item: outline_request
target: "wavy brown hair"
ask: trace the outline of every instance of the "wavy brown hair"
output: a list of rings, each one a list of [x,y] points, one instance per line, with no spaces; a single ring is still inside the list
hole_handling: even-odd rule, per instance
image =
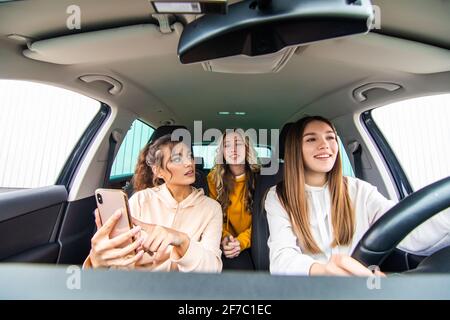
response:
[[[227,132],[225,132],[219,140],[217,154],[214,167],[211,171],[213,176],[213,180],[217,191],[217,197],[216,199],[221,205],[224,217],[225,220],[228,207],[231,205],[230,196],[234,188],[235,179],[229,167],[226,163],[224,156],[224,145]],[[245,148],[246,152],[245,157],[245,166],[246,182],[244,202],[246,211],[251,212],[253,204],[253,193],[255,189],[255,184],[256,176],[260,170],[255,150],[252,142],[249,137],[244,134],[242,129],[232,129],[234,130],[227,133],[237,133],[241,137],[245,144]]]
[[[306,126],[313,121],[320,121],[329,125],[337,136],[336,130],[330,121],[320,116],[309,116],[301,119],[291,126],[286,137],[285,148],[284,180],[278,184],[276,188],[277,194],[283,206],[286,210],[289,216],[294,232],[305,250],[313,254],[321,253],[321,250],[314,239],[310,227],[310,219],[308,209],[308,203],[305,188],[305,171],[302,152],[303,136]],[[334,238],[331,246],[349,245],[355,232],[355,215],[351,200],[348,191],[347,181],[343,176],[342,164],[340,158],[340,150],[339,148],[335,163],[331,171],[327,175],[331,200],[331,215]]]
[[[155,175],[153,174],[152,165],[161,168],[166,169],[167,163],[163,163],[163,153],[162,148],[169,147],[171,151],[176,145],[180,143],[179,141],[173,141],[171,135],[167,134],[159,138],[152,143],[149,143],[140,151],[133,179],[133,187],[135,192],[164,184],[164,180],[160,179]]]

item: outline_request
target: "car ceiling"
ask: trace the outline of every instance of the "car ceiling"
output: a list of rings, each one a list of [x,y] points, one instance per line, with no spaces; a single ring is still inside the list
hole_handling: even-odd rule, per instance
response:
[[[356,87],[369,81],[390,81],[400,83],[406,87],[406,95],[421,94],[421,90],[436,91],[447,90],[441,83],[450,80],[450,68],[441,67],[431,72],[414,73],[389,67],[384,68],[375,63],[353,63],[351,58],[344,61],[333,57],[330,47],[312,44],[297,51],[283,70],[277,73],[263,74],[229,74],[205,72],[200,64],[182,65],[179,61],[174,47],[168,54],[93,64],[71,65],[59,65],[32,60],[23,56],[22,52],[26,45],[6,37],[12,34],[25,36],[35,41],[80,32],[68,30],[66,26],[67,7],[74,4],[80,6],[82,17],[82,32],[92,31],[145,23],[157,23],[151,16],[152,9],[147,0],[130,0],[125,2],[120,0],[25,0],[0,3],[0,78],[27,79],[54,84],[83,93],[120,108],[127,108],[155,126],[169,119],[190,126],[194,120],[203,120],[203,126],[223,129],[230,126],[248,128],[275,128],[303,113],[319,113],[332,118],[369,107],[369,104],[358,104],[351,100],[350,93]],[[372,1],[381,8],[382,29],[374,32],[399,39],[398,48],[403,45],[402,39],[422,42],[444,54],[450,59],[450,1],[390,0]],[[104,86],[98,84],[89,86],[76,79],[81,75],[91,73],[110,75],[122,80],[126,90],[118,97],[111,97]],[[218,111],[246,111],[246,116],[218,116]],[[376,105],[402,97],[379,96]],[[186,23],[194,18],[193,16],[177,16],[176,20]],[[425,61],[410,61],[411,68]]]

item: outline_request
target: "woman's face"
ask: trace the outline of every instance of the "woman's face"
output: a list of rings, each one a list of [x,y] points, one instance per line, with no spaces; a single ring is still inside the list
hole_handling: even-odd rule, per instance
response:
[[[305,128],[302,139],[302,153],[305,170],[314,173],[327,173],[331,171],[337,158],[338,150],[338,145],[337,138],[332,128],[324,122],[320,121],[311,121]]]
[[[193,157],[191,151],[188,146],[183,143],[179,143],[174,146],[172,150],[167,146],[162,148],[163,154],[163,164],[165,164],[165,168],[159,168],[158,176],[162,178],[166,183],[174,185],[189,185],[195,183],[195,166]]]
[[[241,136],[237,133],[233,132],[226,135],[223,144],[223,149],[225,161],[226,164],[236,165],[241,164],[245,164],[246,149],[245,144]]]

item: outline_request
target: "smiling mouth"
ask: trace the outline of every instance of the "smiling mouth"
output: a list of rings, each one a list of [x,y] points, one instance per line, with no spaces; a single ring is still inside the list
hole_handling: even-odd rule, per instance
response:
[[[193,170],[188,171],[186,174],[185,172],[185,176],[190,176],[194,174]]]
[[[317,155],[313,157],[320,160],[328,159],[332,157],[332,155],[330,154],[323,154],[321,155]]]

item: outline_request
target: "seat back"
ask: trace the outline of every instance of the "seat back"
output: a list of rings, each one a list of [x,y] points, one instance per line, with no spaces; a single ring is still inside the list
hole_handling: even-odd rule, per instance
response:
[[[195,157],[196,169],[196,179],[193,185],[194,187],[198,188],[202,188],[204,191],[205,195],[208,195],[209,191],[208,188],[207,177],[207,173],[204,168],[204,158],[202,157]]]
[[[279,168],[276,174],[270,175],[260,175],[257,177],[255,189],[252,216],[252,245],[251,250],[252,258],[256,270],[269,271],[269,249],[267,244],[269,236],[269,230],[264,203],[267,193],[271,187],[283,180],[284,163],[282,161],[284,158],[284,142],[286,139],[287,133],[292,123],[286,123],[282,129],[280,134],[278,146],[279,150]]]
[[[168,134],[172,134],[175,130],[180,129],[188,129],[184,126],[180,125],[164,125],[157,128],[150,137],[148,143],[152,143],[163,136]]]

